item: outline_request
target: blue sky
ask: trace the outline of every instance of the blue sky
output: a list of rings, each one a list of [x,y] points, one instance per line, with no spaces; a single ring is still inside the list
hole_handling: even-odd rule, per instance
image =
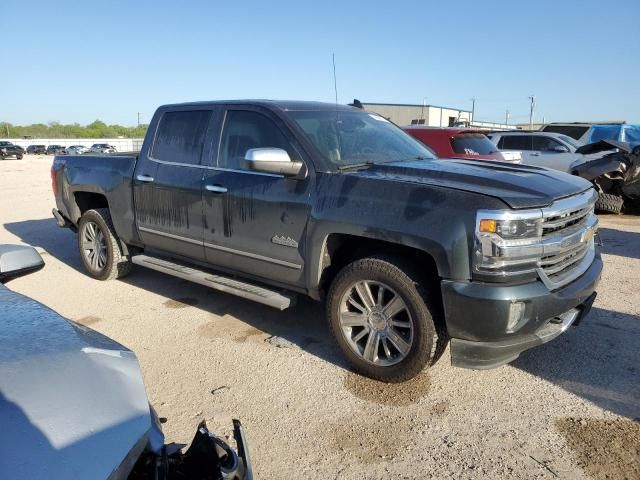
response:
[[[476,97],[476,119],[502,121],[508,108],[514,123],[528,121],[528,95],[537,95],[536,120],[558,121],[623,119],[640,123],[640,1],[577,1],[439,2],[422,0],[398,2],[352,1],[219,1],[57,1],[1,0],[0,11],[3,26],[0,48],[4,65],[0,79],[0,120],[19,124],[54,121],[88,123],[98,118],[108,123],[135,124],[138,111],[147,122],[158,104],[195,100],[243,98],[265,98],[334,101],[331,53],[336,55],[339,102],[348,104],[354,97],[368,102],[399,103],[426,103],[471,109],[471,97]]]

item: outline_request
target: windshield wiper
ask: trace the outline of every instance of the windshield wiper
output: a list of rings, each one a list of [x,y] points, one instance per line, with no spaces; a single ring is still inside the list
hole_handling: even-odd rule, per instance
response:
[[[344,171],[354,169],[358,169],[367,168],[375,164],[373,161],[367,161],[365,162],[339,166],[336,168],[340,171]]]

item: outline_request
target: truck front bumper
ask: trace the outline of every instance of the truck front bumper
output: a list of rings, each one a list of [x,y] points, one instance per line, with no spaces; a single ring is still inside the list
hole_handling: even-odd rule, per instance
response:
[[[562,333],[572,324],[576,324],[588,314],[596,295],[595,290],[600,279],[603,263],[598,253],[591,266],[582,276],[558,290],[551,291],[540,281],[512,286],[475,282],[442,281],[442,287],[444,308],[448,332],[451,339],[451,359],[454,366],[477,369],[489,369],[505,364],[517,358],[521,352],[551,340]]]

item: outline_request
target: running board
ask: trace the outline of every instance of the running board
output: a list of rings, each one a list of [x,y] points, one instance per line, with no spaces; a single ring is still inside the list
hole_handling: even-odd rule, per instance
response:
[[[131,258],[132,263],[164,273],[214,289],[248,299],[277,309],[282,310],[294,305],[296,296],[259,286],[255,284],[223,276],[189,266],[166,259],[144,255],[136,255]]]

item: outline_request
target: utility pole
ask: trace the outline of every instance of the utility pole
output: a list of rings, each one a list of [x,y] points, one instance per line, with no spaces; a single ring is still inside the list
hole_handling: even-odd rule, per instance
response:
[[[422,104],[420,120],[424,120],[424,112],[426,105],[427,97],[423,97],[423,101]]]
[[[532,95],[528,97],[530,100],[530,114],[529,129],[532,130],[533,124],[533,118],[535,107],[535,97],[536,96]]]
[[[505,124],[508,125],[509,120],[510,116],[510,112],[507,108],[505,118]]]
[[[141,113],[139,112],[137,112],[137,126],[140,127],[140,121]]]
[[[475,119],[475,106],[476,98],[475,96],[471,98],[472,104],[472,109],[470,123],[474,121]]]

